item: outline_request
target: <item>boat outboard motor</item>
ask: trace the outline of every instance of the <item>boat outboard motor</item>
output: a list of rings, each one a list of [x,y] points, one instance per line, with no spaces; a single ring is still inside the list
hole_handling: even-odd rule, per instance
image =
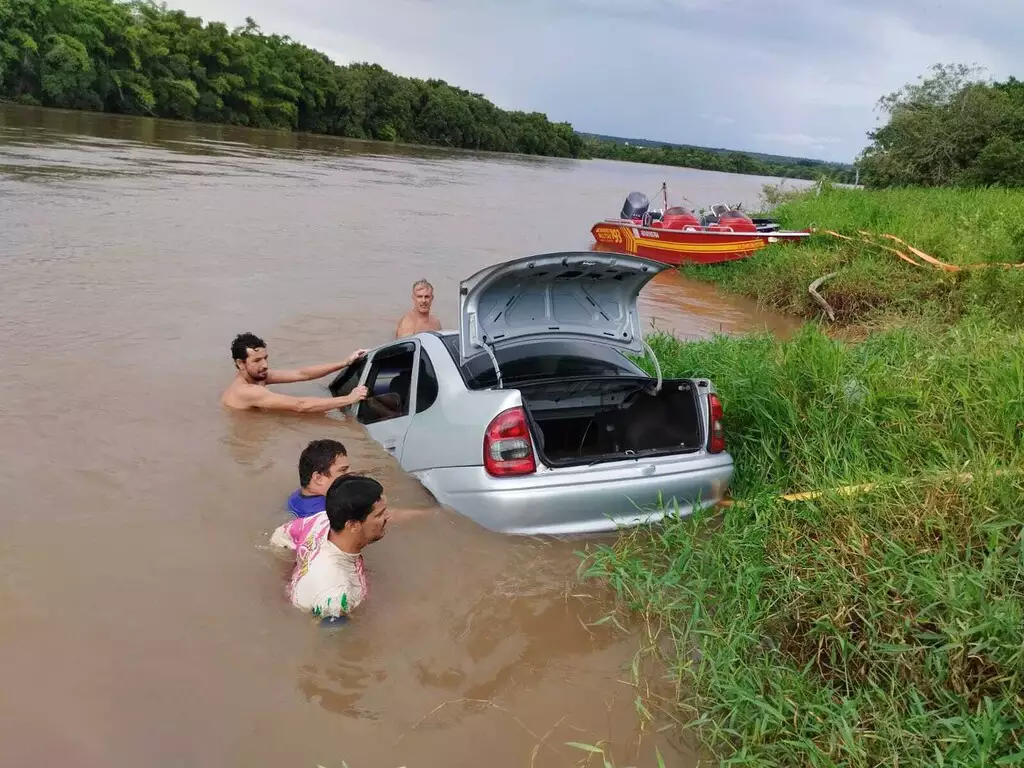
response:
[[[648,198],[641,192],[635,191],[628,194],[619,217],[625,219],[641,219],[648,209],[650,204]]]

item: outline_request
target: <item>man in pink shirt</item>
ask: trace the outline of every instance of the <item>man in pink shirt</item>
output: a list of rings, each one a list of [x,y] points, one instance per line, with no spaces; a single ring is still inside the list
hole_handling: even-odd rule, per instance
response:
[[[348,474],[335,479],[325,495],[325,511],[308,517],[294,519],[276,529],[271,538],[271,544],[295,550],[296,564],[286,591],[293,605],[322,618],[346,616],[366,599],[367,585],[362,552],[365,547],[383,537],[389,520],[387,500],[380,483],[370,477]]]

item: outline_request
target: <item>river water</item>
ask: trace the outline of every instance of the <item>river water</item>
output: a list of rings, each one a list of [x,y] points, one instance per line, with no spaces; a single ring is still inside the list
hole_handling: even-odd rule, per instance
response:
[[[627,671],[639,638],[593,622],[609,611],[608,597],[574,579],[580,542],[518,539],[492,534],[445,510],[398,527],[366,552],[372,596],[356,621],[338,631],[319,628],[289,605],[282,593],[289,562],[266,548],[268,534],[284,519],[283,500],[297,483],[296,457],[308,440],[331,435],[346,443],[355,467],[383,479],[393,506],[430,507],[430,497],[355,425],[335,416],[231,415],[217,401],[233,373],[228,345],[236,332],[251,330],[267,339],[275,366],[331,361],[389,339],[417,277],[435,284],[435,310],[447,328],[457,320],[457,281],[490,263],[531,253],[589,248],[592,221],[616,213],[627,191],[655,191],[663,179],[699,203],[755,201],[764,179],[606,162],[558,161],[407,148],[224,127],[0,106],[0,712],[0,741],[4,765],[121,766],[410,766],[563,766],[585,756],[564,743],[606,741],[617,764],[653,765],[656,746],[673,766],[694,764],[690,742],[639,722]],[[689,337],[792,325],[671,273],[659,277],[641,296],[644,319]],[[281,388],[294,393],[321,393],[322,382]]]

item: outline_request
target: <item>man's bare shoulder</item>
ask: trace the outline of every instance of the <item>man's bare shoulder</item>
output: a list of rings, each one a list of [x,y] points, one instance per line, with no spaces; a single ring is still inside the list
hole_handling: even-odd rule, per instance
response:
[[[432,314],[428,323],[428,330],[438,331],[442,330],[442,324],[440,320]]]
[[[412,335],[415,331],[416,318],[414,311],[408,311],[399,321],[396,330],[396,338],[407,335]]]
[[[222,405],[237,410],[249,410],[255,407],[253,401],[260,392],[260,387],[256,385],[236,380],[229,385],[222,395],[221,400]]]

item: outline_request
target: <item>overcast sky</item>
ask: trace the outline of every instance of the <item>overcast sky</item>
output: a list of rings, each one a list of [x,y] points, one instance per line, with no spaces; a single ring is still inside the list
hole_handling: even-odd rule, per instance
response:
[[[373,61],[398,74],[438,78],[485,95],[501,107],[545,112],[552,120],[568,120],[580,131],[850,161],[867,143],[865,133],[877,124],[876,99],[922,74],[935,62],[979,64],[1000,80],[1011,74],[1024,78],[1024,0],[493,0],[172,0],[167,5],[235,26],[251,15],[266,33],[286,34],[331,56],[336,62]]]

